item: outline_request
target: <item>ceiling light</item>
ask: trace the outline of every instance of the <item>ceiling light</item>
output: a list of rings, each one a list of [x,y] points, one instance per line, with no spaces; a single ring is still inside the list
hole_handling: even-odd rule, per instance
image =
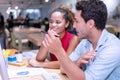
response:
[[[15,6],[15,9],[18,9],[18,6]]]
[[[45,2],[49,2],[49,0],[45,0]]]

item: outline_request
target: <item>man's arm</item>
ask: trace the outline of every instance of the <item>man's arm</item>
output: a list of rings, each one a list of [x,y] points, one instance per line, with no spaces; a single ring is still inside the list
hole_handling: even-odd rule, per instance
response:
[[[93,58],[97,55],[94,53],[94,50],[90,51],[89,51],[81,55],[79,59],[76,61],[75,62],[76,65],[80,67],[82,67],[82,65],[90,64],[89,63],[90,58],[91,59],[95,59]]]
[[[83,71],[82,72],[82,68],[81,70],[74,62],[73,63],[62,48],[61,50],[56,53],[60,55],[56,55],[61,65],[61,67],[62,67],[69,78],[71,80],[85,80],[85,75]]]
[[[85,75],[83,71],[73,62],[71,61],[67,54],[62,47],[62,46],[61,42],[59,38],[54,36],[55,35],[57,34],[52,30],[50,30],[49,29],[48,34],[46,34],[43,42],[42,42],[44,46],[45,47],[46,47],[48,51],[55,54],[60,63],[60,64],[65,71],[65,72],[71,80],[85,80]]]

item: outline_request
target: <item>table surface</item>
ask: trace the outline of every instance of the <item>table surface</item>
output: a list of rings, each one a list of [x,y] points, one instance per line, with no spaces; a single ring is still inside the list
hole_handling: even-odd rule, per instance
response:
[[[32,75],[34,76],[21,77],[14,78],[10,78],[10,80],[46,80],[40,75]],[[29,67],[28,64],[28,62],[29,58],[27,58],[23,60],[27,63],[23,66],[18,66],[8,65],[8,69],[12,69],[17,70],[21,69],[32,68],[34,67]],[[50,69],[44,68],[47,72],[52,73],[57,73],[62,79],[63,80],[68,80],[68,78],[64,75],[60,73],[60,69]],[[36,55],[38,51],[39,50],[32,50],[30,51],[23,52],[26,54],[34,54]],[[30,52],[31,52],[32,53],[30,53]]]
[[[13,34],[16,35],[14,36],[19,38],[22,39],[26,38],[26,36],[24,35],[31,33],[38,33],[42,30],[39,28],[20,28],[18,27],[13,29]]]
[[[44,33],[37,32],[39,33],[30,33],[25,35],[28,40],[37,46],[40,46],[44,38]]]
[[[13,34],[14,34],[16,38],[23,39],[27,39],[28,40],[37,46],[40,46],[42,41],[44,37],[44,33],[41,32],[41,29],[37,28],[14,28],[13,30]]]
[[[22,77],[14,78],[10,78],[10,80],[46,80],[40,75],[34,75],[32,76]],[[64,75],[61,74],[59,69],[45,69],[47,72],[52,73],[57,73],[62,79],[63,80],[68,80],[68,78]]]

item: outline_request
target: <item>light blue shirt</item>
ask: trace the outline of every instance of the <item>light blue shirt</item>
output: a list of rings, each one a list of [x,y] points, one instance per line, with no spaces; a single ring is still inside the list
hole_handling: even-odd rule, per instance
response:
[[[115,36],[104,29],[100,38],[97,44],[97,46],[95,50],[96,56],[94,59],[95,60],[91,63],[86,65],[85,68],[86,68],[85,71],[85,76],[86,80],[120,80],[120,40]],[[70,57],[72,61],[76,61],[81,55],[90,50],[91,46],[91,44],[88,40],[84,39],[85,40],[82,40],[75,50],[69,57]]]

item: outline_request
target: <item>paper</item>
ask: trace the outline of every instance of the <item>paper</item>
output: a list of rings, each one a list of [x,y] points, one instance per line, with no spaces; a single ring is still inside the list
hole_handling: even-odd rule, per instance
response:
[[[12,70],[14,69],[8,69],[8,72],[9,78],[21,77],[30,76],[37,75],[41,75],[42,73],[46,73],[44,72],[47,71],[42,68],[20,68],[16,69]]]
[[[35,58],[36,56],[36,54],[32,52],[24,52],[22,53],[23,59],[30,58]]]

